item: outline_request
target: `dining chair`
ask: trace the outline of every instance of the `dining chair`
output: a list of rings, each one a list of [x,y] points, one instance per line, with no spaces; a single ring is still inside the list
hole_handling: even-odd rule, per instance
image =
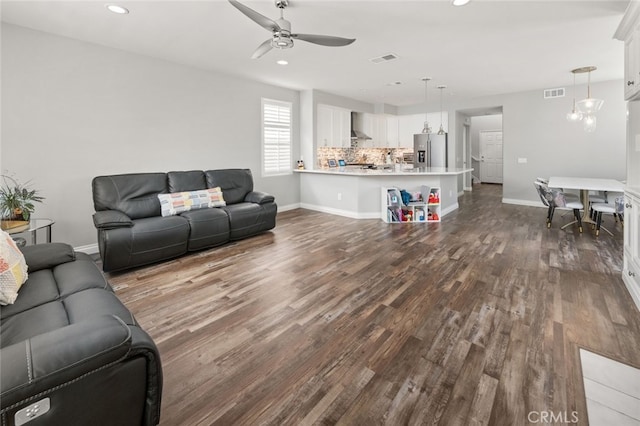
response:
[[[611,214],[616,214],[616,209],[614,204],[610,203],[592,203],[591,208],[595,213],[596,217],[595,219],[596,223],[595,228],[595,235],[598,236],[600,232],[602,219],[602,213]],[[613,235],[610,231],[603,227],[602,228],[611,235]]]
[[[568,192],[565,192],[563,188],[555,188],[562,192],[565,196],[565,198],[570,200],[573,201],[578,201],[581,199],[580,198],[579,194],[572,193]],[[548,186],[549,180],[545,178],[540,177],[536,177],[536,182],[539,182],[544,184]]]
[[[535,187],[540,198],[542,202],[547,208],[548,209],[547,213],[546,224],[547,222],[547,227],[550,227],[550,221],[552,209],[550,202],[546,199],[545,193],[542,188],[547,185],[545,183],[538,180],[539,178],[534,181],[534,187]]]
[[[566,196],[563,192],[556,189],[552,189],[543,183],[535,181],[534,185],[539,192],[541,199],[546,199],[548,207],[547,226],[550,229],[554,213],[556,209],[567,210],[573,211],[575,221],[563,226],[563,228],[573,223],[577,223],[580,234],[583,232],[582,221],[581,222],[580,211],[584,208],[583,203],[578,200],[574,201],[566,197]]]

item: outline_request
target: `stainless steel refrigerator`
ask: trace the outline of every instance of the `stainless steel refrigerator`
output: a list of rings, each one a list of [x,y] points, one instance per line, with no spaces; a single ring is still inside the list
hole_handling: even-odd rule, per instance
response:
[[[414,168],[437,167],[448,168],[448,147],[447,134],[441,135],[433,133],[421,133],[419,134],[414,134]]]

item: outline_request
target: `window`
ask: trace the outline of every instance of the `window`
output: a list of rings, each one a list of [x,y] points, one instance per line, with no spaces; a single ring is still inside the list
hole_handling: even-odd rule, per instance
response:
[[[292,104],[289,102],[285,102],[266,99],[262,99],[262,108],[263,118],[262,122],[263,134],[263,156],[262,160],[264,176],[272,176],[277,175],[290,174],[292,170],[291,143],[291,114]]]

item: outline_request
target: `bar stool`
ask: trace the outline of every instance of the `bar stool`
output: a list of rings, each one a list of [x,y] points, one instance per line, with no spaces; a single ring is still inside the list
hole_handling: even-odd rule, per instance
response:
[[[602,215],[604,213],[611,214],[615,214],[616,212],[615,206],[613,204],[605,203],[594,203],[590,206],[596,216],[596,222],[595,233],[597,237],[601,228]],[[613,236],[613,234],[606,228],[602,227],[608,233]]]

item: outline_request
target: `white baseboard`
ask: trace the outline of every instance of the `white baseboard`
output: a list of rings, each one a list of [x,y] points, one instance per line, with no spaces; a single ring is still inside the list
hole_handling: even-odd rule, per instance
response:
[[[463,192],[466,191],[471,191],[473,190],[472,186],[468,186],[470,187],[465,187],[463,188]]]
[[[350,211],[309,204],[307,203],[301,203],[299,207],[306,209],[340,216],[347,217],[355,219],[380,219],[380,212],[373,212],[358,213]]]
[[[300,203],[293,203],[295,204],[291,204],[284,206],[282,206],[278,205],[278,212],[284,212],[301,208],[301,207]]]
[[[536,201],[526,200],[516,199],[504,198],[503,197],[502,202],[506,204],[511,204],[527,206],[534,207],[540,207],[547,208],[540,202],[542,201]]]
[[[448,214],[458,209],[459,208],[459,204],[457,202],[453,204],[445,209],[442,209],[441,213],[441,217],[443,217]]]
[[[74,247],[75,252],[76,251],[81,252],[91,255],[97,254],[99,253],[99,249],[97,244],[92,244],[88,245]]]

